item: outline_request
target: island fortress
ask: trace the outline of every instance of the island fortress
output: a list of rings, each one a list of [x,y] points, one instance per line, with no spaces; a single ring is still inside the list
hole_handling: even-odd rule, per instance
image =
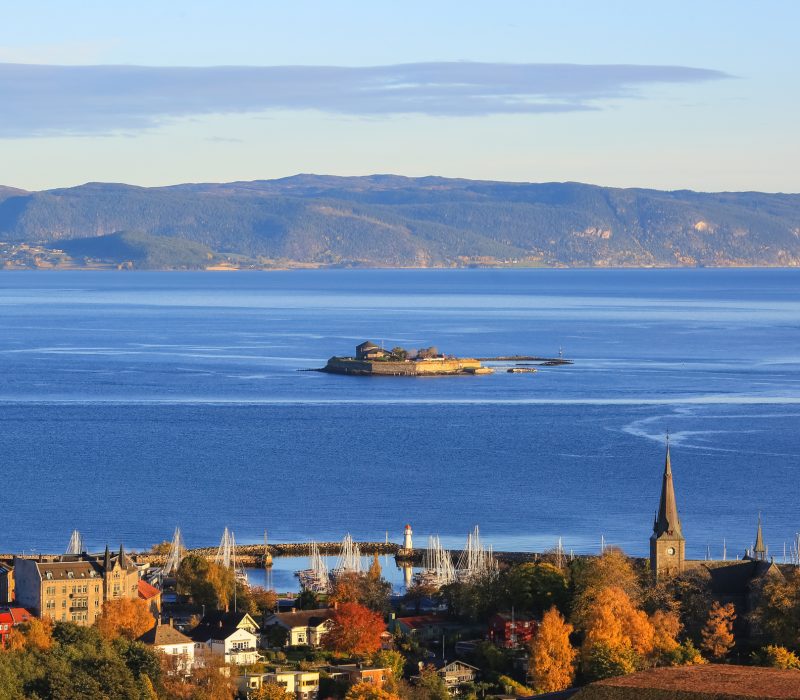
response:
[[[357,345],[354,357],[331,357],[322,371],[342,374],[396,376],[430,376],[434,375],[491,374],[493,370],[483,366],[479,360],[472,358],[459,358],[442,354],[434,347],[411,351],[398,347],[387,350],[369,341]]]

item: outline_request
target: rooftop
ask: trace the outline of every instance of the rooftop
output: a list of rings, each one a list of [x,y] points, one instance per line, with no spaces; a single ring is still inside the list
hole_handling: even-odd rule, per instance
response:
[[[192,639],[182,633],[171,625],[157,624],[139,637],[138,641],[155,646],[161,646],[185,644],[192,644]]]

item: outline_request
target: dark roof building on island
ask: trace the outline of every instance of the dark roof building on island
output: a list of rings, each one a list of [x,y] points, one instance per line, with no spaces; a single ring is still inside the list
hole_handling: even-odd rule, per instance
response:
[[[356,359],[361,360],[366,360],[384,357],[390,355],[387,351],[370,341],[365,341],[356,347]]]

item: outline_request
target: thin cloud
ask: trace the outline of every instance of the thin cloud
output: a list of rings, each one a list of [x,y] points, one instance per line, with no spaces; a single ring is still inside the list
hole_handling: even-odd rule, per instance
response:
[[[610,101],[641,97],[643,87],[656,84],[712,81],[732,77],[717,70],[676,66],[620,65],[449,63],[441,62],[353,68],[322,66],[231,67],[53,66],[7,63],[0,66],[0,139],[55,135],[97,135],[152,128],[176,118],[212,114],[255,113],[273,110],[315,110],[329,113],[370,117],[409,114],[461,117],[501,114],[527,114],[600,110]]]

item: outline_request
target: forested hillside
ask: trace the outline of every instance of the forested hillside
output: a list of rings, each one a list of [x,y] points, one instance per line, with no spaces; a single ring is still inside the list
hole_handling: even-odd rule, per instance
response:
[[[619,189],[572,183],[526,184],[393,176],[341,177],[302,175],[279,180],[147,188],[118,184],[92,183],[72,188],[30,192],[0,186],[0,241],[6,244],[2,251],[31,246],[46,250],[61,249],[78,265],[94,260],[148,268],[199,267],[222,263],[238,266],[267,266],[292,262],[318,265],[447,266],[478,264],[507,264],[585,266],[800,265],[800,194],[666,192],[640,189]],[[90,241],[115,234],[115,239]]]

